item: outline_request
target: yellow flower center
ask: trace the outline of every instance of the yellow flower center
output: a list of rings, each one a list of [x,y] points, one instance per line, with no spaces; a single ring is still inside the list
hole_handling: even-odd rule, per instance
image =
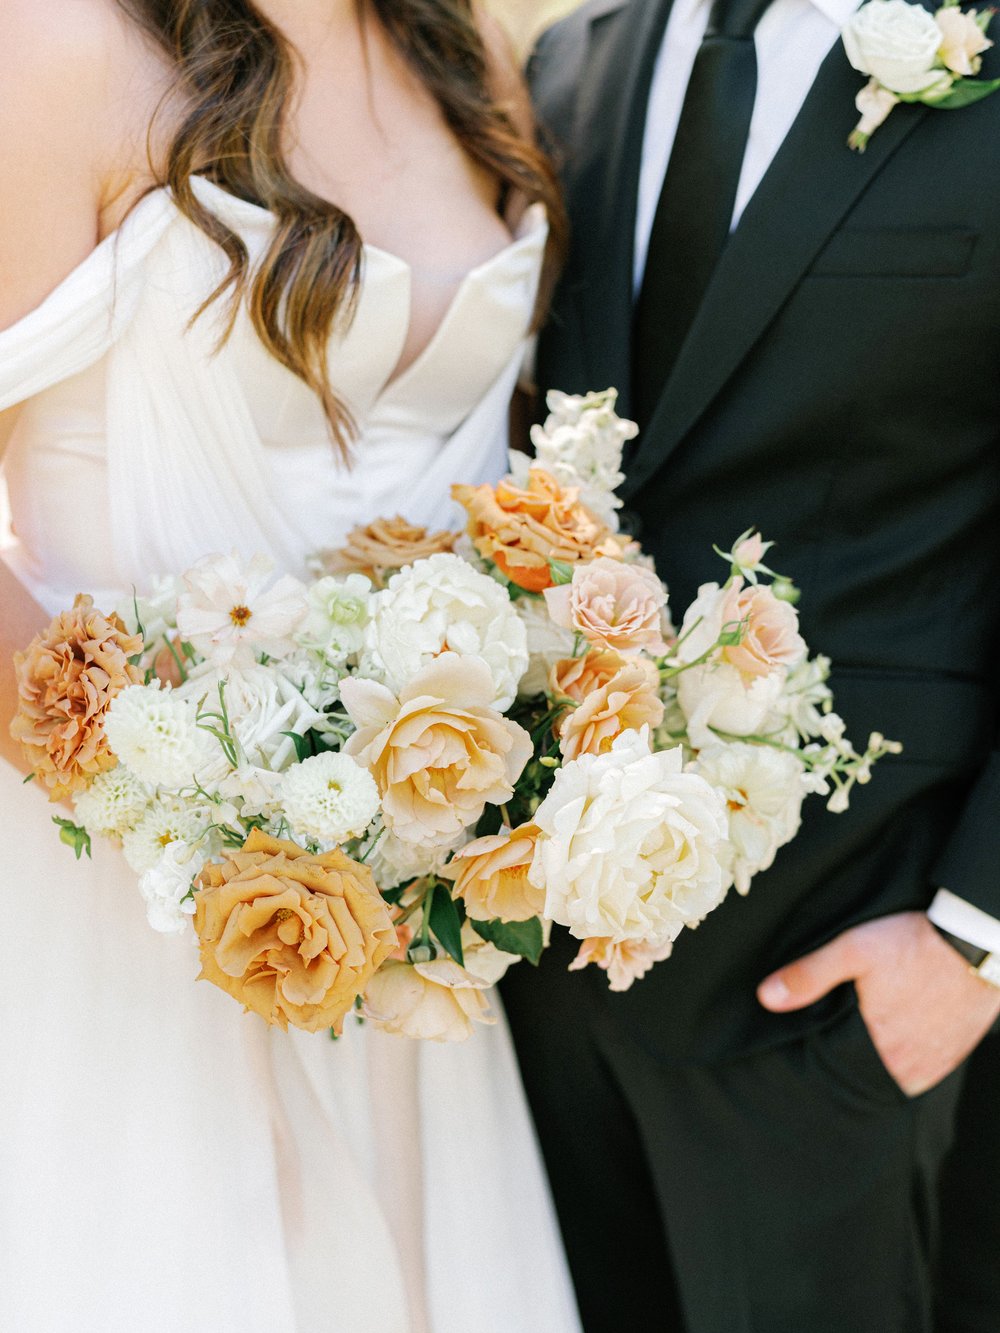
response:
[[[235,627],[242,628],[248,623],[252,616],[252,611],[246,605],[237,605],[232,608],[230,612],[230,618]]]
[[[279,923],[282,923],[292,918],[294,914],[290,908],[284,907],[277,910],[274,915],[274,920]]]
[[[158,840],[160,846],[165,848],[174,841],[174,835],[170,832],[166,832],[162,834]]]

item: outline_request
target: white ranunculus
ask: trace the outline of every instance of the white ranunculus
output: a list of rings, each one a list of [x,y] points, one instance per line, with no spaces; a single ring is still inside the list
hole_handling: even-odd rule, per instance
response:
[[[505,588],[451,553],[439,553],[423,559],[393,575],[385,589],[374,595],[371,619],[366,630],[361,671],[399,694],[420,670],[446,651],[481,658],[489,667],[494,683],[495,707],[502,711],[514,701],[519,682],[528,664],[527,635]]]
[[[675,678],[677,700],[687,722],[688,735],[693,746],[699,748],[710,745],[717,739],[716,732],[737,736],[759,735],[782,694],[786,672],[780,671],[746,680],[736,668],[722,661],[687,669]]]
[[[370,581],[364,575],[354,573],[341,577],[327,576],[317,580],[309,586],[307,594],[309,610],[306,617],[296,634],[296,640],[302,646],[330,661],[342,664],[351,656],[361,651],[364,639],[364,628],[368,621],[372,589]]]
[[[730,868],[737,891],[746,894],[754,875],[770,867],[779,848],[792,841],[799,829],[804,791],[803,783],[804,765],[796,756],[771,747],[744,743],[717,744],[702,751],[691,768],[722,793],[727,805],[729,838],[732,850]]]
[[[529,665],[519,684],[519,693],[526,698],[544,694],[547,689],[551,667],[558,661],[573,656],[575,636],[572,630],[561,627],[553,621],[544,597],[528,595],[517,599],[513,604],[526,630]]]
[[[541,832],[529,878],[546,893],[545,915],[581,939],[634,940],[662,946],[676,938],[685,926],[696,926],[724,897],[728,883],[723,864],[727,826],[725,805],[720,794],[696,774],[684,771],[681,749],[652,753],[646,729],[642,733],[626,732],[615,741],[612,751],[599,755],[586,755],[557,771],[552,788],[533,817]]]
[[[346,753],[326,752],[306,759],[288,769],[283,775],[280,792],[285,815],[293,832],[300,836],[337,844],[362,835],[379,810],[379,791],[372,776]]]
[[[176,934],[185,932],[196,908],[193,899],[188,897],[194,879],[202,869],[206,859],[205,853],[180,842],[173,842],[164,847],[156,863],[139,877],[139,890],[146,904],[147,916],[150,926],[159,933]]]
[[[113,769],[98,775],[87,789],[77,795],[74,802],[75,818],[89,833],[108,836],[119,836],[141,819],[149,804],[152,793],[125,765],[120,764]]]
[[[159,681],[148,685],[130,686],[114,697],[105,722],[105,734],[115,755],[138,779],[152,787],[160,786],[177,789],[192,785],[196,775],[212,765],[218,758],[218,741],[197,725],[195,706],[178,691],[160,688]]]
[[[870,0],[851,16],[843,31],[844,44],[850,64],[861,73],[872,77],[892,93],[906,95],[926,92],[938,85],[951,83],[951,76],[940,68],[938,56],[943,42],[943,35],[933,16],[919,4],[908,3],[904,0]]]

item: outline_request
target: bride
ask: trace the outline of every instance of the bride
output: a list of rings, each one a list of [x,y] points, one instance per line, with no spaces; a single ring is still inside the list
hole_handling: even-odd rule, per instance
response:
[[[534,1139],[503,1022],[461,1046],[420,1045],[354,1026],[341,1041],[265,1028],[212,986],[197,985],[191,943],[148,930],[132,873],[112,848],[77,867],[56,838],[44,792],[29,784],[5,730],[15,707],[9,657],[81,589],[104,606],[213,550],[266,551],[293,573],[312,549],[337,545],[355,524],[400,512],[417,524],[447,524],[451,481],[480,482],[504,470],[505,419],[525,335],[557,250],[560,210],[551,172],[532,144],[521,88],[494,33],[464,0],[4,0],[0,31],[0,437],[17,541],[1,574],[4,763],[0,764],[5,958],[0,974],[0,1327],[23,1333],[572,1333],[578,1326]]]

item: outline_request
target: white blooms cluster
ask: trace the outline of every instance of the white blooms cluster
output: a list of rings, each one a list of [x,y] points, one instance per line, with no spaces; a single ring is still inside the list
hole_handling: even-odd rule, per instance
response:
[[[533,818],[541,832],[529,878],[546,893],[545,915],[578,938],[606,938],[616,942],[639,940],[662,946],[676,938],[685,926],[697,926],[721,901],[729,884],[725,868],[727,827],[726,808],[720,792],[695,772],[684,772],[681,749],[652,752],[648,730],[625,732],[606,754],[584,756],[558,771],[550,791]]]
[[[488,665],[494,682],[494,706],[502,711],[512,705],[528,662],[527,633],[506,589],[452,553],[437,553],[392,575],[386,588],[374,594],[371,618],[366,630],[360,673],[386,685],[392,691],[399,694],[420,670],[444,652],[479,658]]]
[[[158,933],[175,934],[185,933],[195,909],[192,893],[193,882],[207,859],[203,852],[180,841],[173,841],[164,847],[157,861],[139,877],[140,894],[146,904],[148,922]]]
[[[457,843],[438,845],[426,845],[404,841],[379,821],[363,845],[361,854],[381,891],[386,892],[417,879],[438,874],[442,871]]]
[[[149,787],[141,781],[122,763],[113,769],[98,775],[88,789],[78,794],[75,804],[75,814],[79,823],[91,834],[115,837],[119,837],[140,819],[150,805],[151,793]]]
[[[292,767],[282,776],[279,798],[289,825],[295,835],[332,844],[361,837],[379,810],[379,793],[374,779],[346,753],[326,752],[307,758]]]
[[[621,469],[624,445],[638,434],[638,426],[616,415],[617,390],[612,390],[581,396],[570,396],[557,391],[550,392],[546,399],[549,415],[543,426],[532,427],[531,437],[536,460],[564,486],[578,488],[581,501],[614,530],[618,527],[617,511],[622,506],[614,491],[625,479]],[[512,470],[527,469],[520,456],[514,455]]]
[[[328,576],[320,578],[310,585],[307,592],[308,610],[306,617],[296,634],[296,640],[303,647],[329,662],[344,665],[350,657],[360,652],[364,641],[364,630],[370,616],[372,587],[369,579],[360,574],[349,574],[343,578]]]
[[[122,834],[122,845],[125,858],[131,868],[140,874],[152,869],[157,863],[165,848],[174,843],[183,845],[200,844],[207,835],[212,818],[205,807],[177,797],[159,796],[153,800],[137,823]]]

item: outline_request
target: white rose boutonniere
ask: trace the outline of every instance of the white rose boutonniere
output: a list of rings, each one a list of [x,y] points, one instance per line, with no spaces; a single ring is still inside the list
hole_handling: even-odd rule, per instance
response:
[[[982,54],[994,44],[985,35],[995,12],[991,9],[962,11],[958,0],[950,0],[934,14],[908,0],[870,0],[857,10],[844,29],[843,41],[851,66],[870,79],[855,101],[862,118],[847,141],[851,148],[862,153],[872,135],[899,102],[920,103],[940,110],[959,109],[1000,90],[1000,79],[980,80],[975,77],[981,69]]]

